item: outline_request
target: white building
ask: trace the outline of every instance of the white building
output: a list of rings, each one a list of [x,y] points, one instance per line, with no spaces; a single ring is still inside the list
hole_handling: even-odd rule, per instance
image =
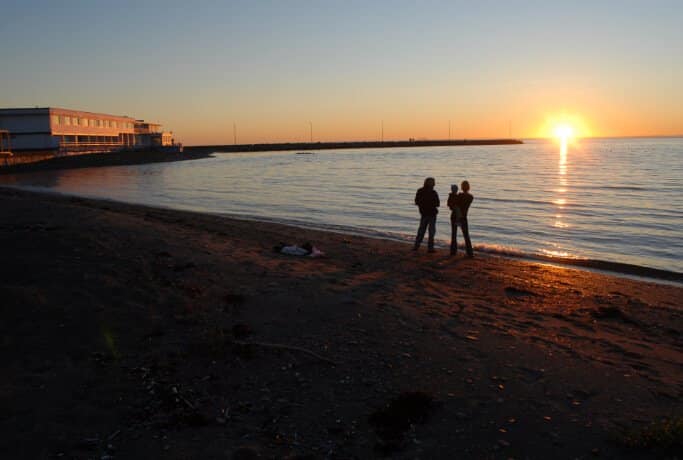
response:
[[[143,120],[135,120],[134,127],[135,138],[134,140],[135,146],[142,148],[167,146],[171,146],[175,144],[172,132],[168,132],[162,131],[160,124],[146,122]]]
[[[106,152],[127,149],[139,149],[151,147],[173,145],[172,133],[162,132],[159,124],[149,123],[129,117],[57,108],[9,108],[0,110],[0,129],[9,131],[12,149],[15,152],[39,152],[54,151],[65,154],[100,152]]]

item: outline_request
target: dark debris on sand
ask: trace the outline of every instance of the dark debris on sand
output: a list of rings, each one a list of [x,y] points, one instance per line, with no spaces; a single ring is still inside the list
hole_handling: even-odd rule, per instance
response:
[[[399,449],[404,438],[404,434],[414,425],[426,422],[436,407],[433,395],[419,391],[403,392],[380,408],[371,413],[368,419],[369,423],[373,426],[378,437],[378,441],[376,445],[377,450],[383,453],[388,454]]]

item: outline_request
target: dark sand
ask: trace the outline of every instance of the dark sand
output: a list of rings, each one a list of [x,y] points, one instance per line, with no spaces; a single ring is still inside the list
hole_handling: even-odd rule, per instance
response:
[[[0,189],[0,237],[2,241],[0,348],[0,458],[370,458],[383,455],[399,458],[645,458],[674,452],[625,446],[622,433],[683,412],[683,288],[494,257],[448,258],[446,252],[414,254],[406,244],[190,213]],[[310,240],[329,254],[325,259],[293,258],[271,252],[278,241],[299,242]],[[405,392],[423,392],[402,398],[402,407],[385,409],[388,402]]]

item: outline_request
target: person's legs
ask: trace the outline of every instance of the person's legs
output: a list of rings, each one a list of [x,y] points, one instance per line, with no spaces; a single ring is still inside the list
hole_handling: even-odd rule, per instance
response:
[[[458,223],[455,217],[453,215],[451,218],[451,231],[452,229],[451,237],[450,254],[452,255],[456,255],[457,253],[457,229]]]
[[[466,247],[466,252],[469,257],[473,257],[473,249],[469,234],[468,223],[468,222],[466,217],[461,220],[461,227],[465,241]]]
[[[429,231],[428,236],[428,247],[429,251],[434,251],[434,243],[435,231],[436,215],[429,217],[428,222]]]
[[[427,228],[428,221],[426,217],[425,216],[421,216],[420,222],[416,237],[414,246],[414,250],[418,249],[424,237],[425,232]]]

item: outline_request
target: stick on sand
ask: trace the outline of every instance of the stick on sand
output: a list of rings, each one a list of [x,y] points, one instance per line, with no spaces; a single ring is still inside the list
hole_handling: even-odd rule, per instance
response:
[[[282,344],[278,344],[261,342],[256,342],[234,341],[235,344],[240,345],[246,346],[251,345],[265,347],[263,348],[281,349],[293,351],[298,351],[307,354],[331,365],[336,366],[336,362],[335,362],[307,349],[300,347]]]

